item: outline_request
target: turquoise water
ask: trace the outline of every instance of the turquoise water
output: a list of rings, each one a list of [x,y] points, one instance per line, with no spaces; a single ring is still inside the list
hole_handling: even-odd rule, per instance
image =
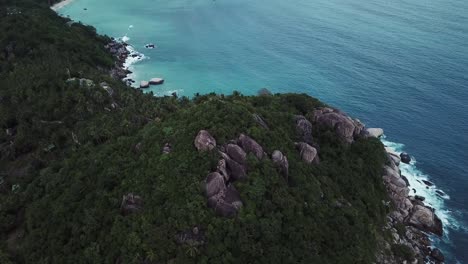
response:
[[[213,92],[229,94],[235,89],[245,94],[255,94],[261,87],[267,87],[274,92],[305,92],[340,108],[361,119],[370,126],[384,127],[387,138],[383,142],[399,151],[408,151],[417,161],[401,168],[419,194],[423,194],[442,217],[445,227],[443,240],[435,239],[436,245],[442,248],[448,259],[447,263],[468,263],[468,237],[466,231],[468,216],[468,153],[468,17],[468,2],[457,0],[396,0],[392,1],[336,0],[297,1],[265,0],[141,0],[137,1],[111,0],[76,0],[59,12],[83,23],[94,25],[100,33],[116,37],[126,36],[128,42],[145,55],[145,59],[132,65],[136,82],[154,77],[165,77],[165,85],[150,88],[157,95],[169,94],[175,91],[180,95]],[[427,189],[418,183],[417,179],[430,179],[437,187]],[[435,189],[442,189],[447,195],[443,197],[435,196]],[[146,43],[154,43],[158,48],[150,50],[143,48]]]

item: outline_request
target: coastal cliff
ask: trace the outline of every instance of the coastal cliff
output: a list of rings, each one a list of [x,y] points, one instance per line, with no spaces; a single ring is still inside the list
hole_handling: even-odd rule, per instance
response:
[[[0,48],[0,166],[0,263],[234,263],[256,261],[264,263],[419,263],[429,256],[434,260],[442,261],[438,250],[428,250],[430,243],[424,231],[440,235],[443,230],[436,215],[416,197],[411,197],[394,159],[360,121],[307,95],[301,94],[271,94],[265,89],[257,96],[244,96],[236,92],[231,95],[196,95],[192,98],[155,97],[130,87],[120,80],[128,73],[121,68],[128,53],[124,45],[97,34],[94,29],[57,16],[45,6],[25,2],[14,6],[2,5]]]

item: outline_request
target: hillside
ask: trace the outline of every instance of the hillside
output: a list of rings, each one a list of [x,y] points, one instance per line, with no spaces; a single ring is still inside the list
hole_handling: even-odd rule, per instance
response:
[[[103,48],[112,39],[97,35],[94,29],[59,17],[45,6],[23,1],[13,4],[7,0],[1,4],[0,38],[0,263],[335,263],[373,263],[382,240],[390,240],[391,233],[381,230],[392,207],[384,203],[388,198],[382,179],[382,168],[388,160],[383,146],[378,139],[366,137],[361,123],[307,95],[301,94],[270,94],[264,90],[259,96],[244,96],[236,92],[231,95],[196,95],[192,98],[156,97],[132,88],[110,77],[117,60]],[[403,248],[397,257],[412,259],[411,252]]]

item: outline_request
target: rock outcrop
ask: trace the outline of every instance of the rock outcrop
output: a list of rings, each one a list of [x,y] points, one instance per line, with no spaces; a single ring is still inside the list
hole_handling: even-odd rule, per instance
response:
[[[404,152],[400,154],[401,162],[408,164],[411,162],[411,156],[407,153]]]
[[[231,158],[230,156],[225,153],[221,153],[222,156],[226,163],[227,172],[229,176],[229,179],[236,180],[241,180],[246,178],[247,176],[246,168],[244,164],[239,163]]]
[[[399,166],[401,161],[400,155],[392,149],[388,147],[385,148],[385,149],[387,153],[392,160],[395,164],[397,166]]]
[[[306,163],[309,164],[318,164],[319,162],[318,154],[316,149],[308,144],[304,142],[297,142],[299,143],[295,143],[296,148],[297,148],[300,154],[301,159]]]
[[[238,145],[247,153],[253,153],[260,161],[265,155],[265,153],[261,145],[259,144],[254,140],[248,136],[244,134],[241,134],[238,139]]]
[[[277,165],[279,169],[280,172],[285,179],[288,180],[289,172],[289,163],[287,158],[281,151],[277,150],[274,150],[272,154],[272,159],[273,163]]]
[[[195,139],[194,144],[198,151],[209,151],[215,148],[216,146],[216,140],[212,137],[208,131],[204,130],[200,130]]]
[[[238,211],[243,205],[241,200],[240,195],[232,184],[226,188],[214,195],[208,198],[208,206],[214,209],[217,214],[221,216],[231,218],[236,216]]]
[[[420,230],[432,233],[442,237],[443,232],[442,225],[441,221],[434,212],[432,208],[426,206],[416,205],[413,209],[411,214],[408,220],[408,223],[413,226]]]
[[[240,164],[245,164],[247,155],[245,151],[240,147],[236,144],[227,144],[225,148],[227,155],[235,161]]]
[[[368,136],[372,137],[377,138],[381,137],[384,133],[384,130],[381,128],[368,128],[364,131],[366,131]]]
[[[143,201],[141,197],[132,193],[123,196],[120,208],[121,212],[123,215],[127,215],[140,212],[143,208]]]
[[[147,81],[141,81],[140,84],[140,88],[149,88],[149,82]]]
[[[226,188],[224,177],[219,173],[217,172],[211,172],[207,177],[205,181],[205,193],[207,197],[211,197],[225,190]]]
[[[151,80],[150,78],[149,84],[152,85],[160,85],[164,83],[164,79],[160,78],[152,78]]]
[[[309,144],[312,144],[313,139],[312,134],[312,123],[303,116],[299,115],[295,116],[296,126],[296,130],[298,135],[301,140]]]
[[[313,115],[314,121],[320,128],[333,130],[342,141],[346,143],[352,143],[357,137],[362,136],[365,132],[363,133],[364,126],[358,119],[353,119],[344,113],[339,110],[334,109],[326,107],[315,109]]]

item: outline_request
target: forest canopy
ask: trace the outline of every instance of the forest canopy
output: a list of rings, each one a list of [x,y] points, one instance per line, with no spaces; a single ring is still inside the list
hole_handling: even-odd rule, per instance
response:
[[[295,125],[295,117],[300,114],[310,120],[315,108],[326,106],[316,99],[304,94],[269,94],[263,91],[261,96],[244,96],[236,92],[231,95],[196,95],[192,97],[155,97],[150,93],[144,93],[109,77],[109,70],[114,66],[114,58],[103,49],[110,38],[96,34],[94,28],[77,23],[70,24],[68,19],[60,17],[47,8],[47,4],[30,1],[1,1],[0,25],[0,263],[317,263],[374,263],[377,244],[388,208],[381,202],[387,198],[381,177],[381,169],[385,161],[383,145],[376,139],[359,139],[351,144],[343,143],[333,131],[313,126],[312,135],[319,152],[320,164],[303,163],[294,143],[300,140]],[[233,183],[242,198],[243,206],[234,218],[221,217],[208,207],[202,186],[208,174],[216,168],[220,155],[217,151],[199,152],[194,145],[194,138],[201,129],[211,132],[219,147],[244,134],[256,140],[270,157],[274,150],[280,150],[289,160],[289,176],[286,180],[270,158],[258,160],[251,153],[247,157],[248,178]],[[131,193],[140,197],[142,210],[125,216],[121,211],[122,197]],[[266,124],[266,129],[254,117],[259,115]],[[163,153],[167,143],[171,146],[170,153]],[[197,235],[198,239],[180,239],[191,235]]]

